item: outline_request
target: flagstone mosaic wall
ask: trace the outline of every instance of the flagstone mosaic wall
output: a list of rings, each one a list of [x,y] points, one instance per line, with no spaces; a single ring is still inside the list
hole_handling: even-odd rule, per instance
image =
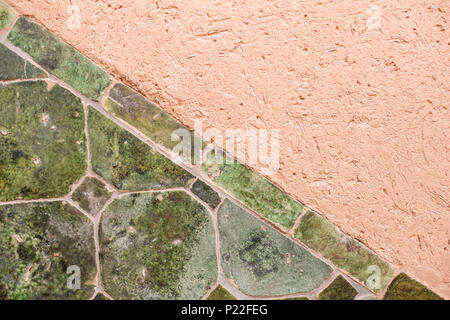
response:
[[[116,82],[105,72],[74,49],[28,18],[19,16],[12,25],[14,12],[0,1],[0,109],[0,248],[4,253],[0,258],[0,299],[337,299],[440,299],[437,295],[403,273],[394,278],[397,271],[368,248],[344,234],[319,214],[312,211],[265,178],[236,161],[217,166],[210,158],[198,165],[170,157],[170,150],[174,145],[170,133],[184,127],[164,111],[125,85]],[[68,289],[71,274],[66,271],[71,266],[78,266],[81,275],[80,288]]]

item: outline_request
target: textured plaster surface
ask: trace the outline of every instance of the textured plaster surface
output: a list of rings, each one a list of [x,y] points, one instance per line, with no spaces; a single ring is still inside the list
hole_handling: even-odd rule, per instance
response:
[[[156,102],[187,126],[193,127],[193,119],[204,119],[204,127],[280,129],[280,171],[269,178],[298,199],[322,213],[345,232],[360,240],[388,261],[446,298],[450,298],[450,256],[448,251],[450,230],[449,187],[450,165],[448,59],[449,42],[448,23],[450,8],[448,1],[401,0],[390,2],[375,2],[381,9],[381,29],[367,28],[369,1],[228,1],[180,0],[176,1],[106,0],[6,0],[22,14],[30,15],[121,80],[137,89]],[[77,4],[81,13],[81,28],[70,31],[66,23],[69,16],[67,9],[71,2]]]

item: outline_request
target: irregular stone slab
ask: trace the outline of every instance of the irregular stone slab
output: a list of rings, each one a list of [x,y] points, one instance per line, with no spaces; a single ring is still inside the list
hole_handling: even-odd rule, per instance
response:
[[[177,141],[172,141],[172,133],[181,129],[190,136],[192,146],[191,150],[194,151],[194,136],[193,132],[174,119],[165,111],[153,103],[147,100],[141,95],[125,85],[118,83],[110,90],[109,97],[104,104],[107,110],[113,113],[118,117],[129,123],[141,131],[155,142],[171,150],[180,143]],[[199,146],[202,146],[200,139]]]
[[[26,61],[15,53],[2,44],[0,44],[0,80],[13,80],[22,79],[41,78],[46,77],[46,73],[42,70],[36,67],[32,64]]]
[[[211,293],[208,297],[207,300],[237,300],[231,293],[222,286],[219,284]]]
[[[27,61],[25,63],[25,77],[28,79],[39,78],[43,78],[47,77],[47,74],[41,69],[35,66],[31,63]]]
[[[100,233],[102,274],[105,289],[113,298],[120,299],[200,299],[217,280],[217,262],[215,244],[215,234],[211,219],[205,208],[183,191],[152,194],[148,193],[131,195],[115,200],[103,214]]]
[[[240,289],[247,294],[255,296],[268,296],[290,294],[310,291],[318,287],[330,274],[332,270],[327,264],[315,257],[305,249],[282,235],[272,227],[262,222],[241,208],[226,199],[219,209],[218,218],[221,244],[222,266],[225,274],[229,279],[233,280]]]
[[[127,131],[110,120],[91,107],[89,109],[89,132],[91,147],[91,157],[93,169],[100,175],[119,189],[126,190],[137,190],[160,189],[175,187],[183,187],[189,185],[190,180],[194,178],[191,174],[164,156],[154,150]]]
[[[194,163],[196,152],[198,158],[205,145],[197,135],[173,118],[165,111],[130,88],[122,84],[118,83],[110,90],[109,97],[104,104],[107,110],[130,124],[139,130],[153,141],[172,151],[182,159],[187,162]],[[185,154],[184,151],[175,149],[181,142],[189,144],[187,148],[190,154]],[[171,140],[174,133],[179,139]]]
[[[0,206],[0,299],[20,300],[49,299],[89,299],[94,293],[94,280],[96,275],[95,250],[93,231],[93,226],[87,218],[74,208],[60,202],[21,204]],[[77,266],[80,272],[79,290],[69,289],[67,283],[77,286],[77,280],[73,281]]]
[[[217,164],[214,158],[210,157],[202,166],[202,171],[214,179],[214,182],[228,191],[247,206],[272,222],[277,224],[284,229],[289,229],[293,227],[296,219],[302,211],[303,205],[291,197],[279,188],[263,177],[249,168],[235,161],[231,163],[225,160],[223,164]]]
[[[307,297],[296,297],[292,298],[288,298],[282,299],[280,300],[311,300]]]
[[[78,98],[56,84],[49,92],[45,81],[28,81],[0,86],[0,201],[6,201],[20,199],[52,198],[62,196],[68,193],[71,185],[81,178],[87,167],[83,106]]]
[[[401,273],[393,280],[388,289],[383,299],[386,300],[442,300],[442,298],[436,294],[420,283],[403,273]]]
[[[321,292],[318,296],[319,300],[353,300],[357,296],[358,292],[350,283],[345,280],[340,274],[328,287]]]
[[[95,178],[91,177],[87,177],[83,182],[72,195],[72,199],[78,203],[82,209],[86,211],[94,217],[95,217],[102,208],[107,201],[111,198],[112,192],[108,191],[105,184],[99,180]]]
[[[215,192],[212,188],[202,181],[201,180],[197,180],[193,185],[191,189],[192,192],[205,202],[213,209],[214,209],[220,204],[221,200],[221,199],[217,192]]]
[[[8,5],[2,1],[0,0],[0,29],[6,28],[7,27],[11,24],[12,20],[14,14],[12,8]]]
[[[20,17],[8,35],[8,40],[31,56],[35,62],[42,66],[48,71],[67,83],[86,96],[94,100],[98,101],[101,96],[110,83],[110,78],[108,74],[96,65],[73,48],[59,39],[49,31],[34,23],[25,17]]]
[[[301,218],[299,226],[295,232],[295,237],[302,241],[306,245],[319,253],[358,279],[368,287],[375,291],[379,291],[386,287],[392,277],[393,272],[389,265],[379,257],[357,241],[342,233],[333,225],[325,219],[311,211],[309,211]]]

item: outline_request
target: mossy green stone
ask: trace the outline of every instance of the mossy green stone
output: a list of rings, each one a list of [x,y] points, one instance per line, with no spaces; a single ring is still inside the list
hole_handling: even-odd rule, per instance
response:
[[[182,139],[189,139],[191,156],[191,161],[194,160],[195,145],[194,138],[199,147],[198,153],[203,148],[204,144],[193,132],[171,117],[170,114],[146,99],[138,93],[125,85],[118,83],[110,90],[109,97],[105,102],[105,106],[108,111],[132,125],[155,142],[171,150],[181,142],[177,140],[172,141],[172,134],[182,135]]]
[[[270,226],[262,222],[227,199],[220,206],[218,214],[220,237],[221,242],[222,266],[225,274],[228,278],[233,280],[240,289],[247,294],[255,296],[269,296],[308,292],[318,287],[330,274],[332,270],[327,264],[315,257],[302,247],[286,237]]]
[[[110,83],[110,76],[91,61],[67,44],[63,42],[49,31],[34,23],[25,17],[20,17],[8,35],[8,40],[31,56],[33,60],[50,72],[86,96],[94,100],[99,100],[103,93]]]
[[[24,67],[25,61],[15,53],[10,50],[2,44],[0,44],[0,80],[8,80],[25,79],[25,69]]]
[[[47,77],[47,74],[41,69],[26,61],[25,71],[25,75],[27,79],[39,78],[43,78]]]
[[[0,0],[0,29],[6,28],[7,27],[11,24],[13,16],[13,12],[10,6]]]
[[[211,293],[208,297],[207,300],[237,300],[231,293],[222,286],[219,284]]]
[[[0,299],[16,300],[53,299],[88,299],[94,294],[94,286],[86,283],[95,279],[96,273],[94,235],[92,223],[76,209],[60,202],[21,204],[0,206]],[[68,289],[67,285],[69,278],[73,273],[68,272],[69,266],[78,266],[80,271],[80,290]]]
[[[318,252],[341,268],[354,276],[371,289],[375,291],[379,291],[386,287],[392,277],[393,272],[389,265],[379,257],[357,241],[344,234],[328,221],[310,210],[301,218],[299,226],[295,231],[295,237],[302,241],[305,245]]]
[[[12,51],[2,44],[0,44],[0,80],[11,80],[24,79],[41,78],[46,77],[46,73],[25,60]]]
[[[52,198],[66,195],[70,190],[70,186],[82,177],[87,166],[83,107],[79,98],[56,84],[49,92],[45,81],[26,81],[20,83],[16,83],[0,86],[0,129],[2,133],[0,137],[0,201],[8,201],[18,199]]]
[[[202,181],[201,180],[197,180],[193,185],[191,189],[192,192],[196,195],[202,200],[207,203],[210,207],[214,209],[220,204],[221,200],[221,199],[217,192],[215,192],[212,188]]]
[[[441,300],[443,299],[436,294],[420,283],[403,273],[401,273],[393,280],[388,289],[383,299],[386,300]]]
[[[278,224],[285,229],[289,229],[294,226],[295,221],[302,211],[303,205],[291,197],[264,177],[251,170],[251,169],[235,161],[226,161],[222,164],[216,164],[213,158],[205,162],[202,166],[202,171],[214,177],[214,182],[228,191],[247,206],[272,222]]]
[[[358,292],[349,282],[344,279],[340,274],[330,285],[319,294],[319,300],[353,300],[357,296]]]
[[[100,175],[119,189],[126,190],[136,190],[161,189],[175,187],[184,187],[188,185],[190,180],[194,178],[191,174],[161,154],[155,151],[130,133],[116,124],[94,109],[90,106],[89,111],[88,123],[91,147],[91,158],[93,169]]]
[[[217,263],[214,230],[210,216],[204,207],[183,191],[174,192],[134,194],[115,200],[103,214],[100,230],[100,256],[104,288],[114,299],[201,299],[217,280]]]
[[[78,203],[80,207],[93,216],[96,216],[97,214],[108,200],[112,197],[112,193],[107,190],[105,184],[99,180],[95,178],[91,177],[87,177],[72,195],[72,199]]]

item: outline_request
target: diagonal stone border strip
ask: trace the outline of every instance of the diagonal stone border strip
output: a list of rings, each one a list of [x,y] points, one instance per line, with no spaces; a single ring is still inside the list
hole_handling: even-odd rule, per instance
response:
[[[98,101],[107,87],[110,83],[110,76],[96,65],[70,46],[63,42],[47,30],[25,17],[20,17],[14,25],[8,35],[8,40],[12,43],[26,52],[39,64],[47,70],[67,83],[91,99]]]
[[[23,59],[25,66],[30,66],[39,70],[41,67],[50,72],[46,83],[55,83],[80,98],[84,106],[87,153],[87,169],[85,175],[74,185],[67,196],[54,199],[36,199],[1,202],[0,206],[23,203],[58,201],[66,201],[81,212],[94,223],[94,234],[97,271],[95,292],[92,297],[93,300],[99,293],[110,299],[114,298],[103,289],[100,262],[99,227],[103,214],[115,199],[128,195],[150,192],[165,192],[165,189],[128,191],[120,190],[107,181],[92,168],[92,153],[89,135],[87,114],[89,106],[108,119],[141,141],[153,150],[170,159],[197,179],[179,188],[166,189],[183,191],[198,202],[211,214],[216,238],[216,252],[219,272],[216,284],[209,289],[204,298],[220,285],[238,298],[246,299],[261,298],[293,298],[306,296],[313,299],[341,273],[357,289],[359,297],[367,296],[374,291],[379,298],[392,279],[392,268],[374,253],[369,253],[386,266],[388,271],[382,281],[381,289],[367,288],[365,280],[344,264],[340,263],[324,248],[309,241],[298,230],[304,227],[310,214],[302,214],[303,205],[265,178],[242,164],[237,163],[232,168],[216,168],[212,176],[209,171],[201,170],[201,165],[193,166],[173,156],[168,148],[166,133],[153,132],[148,128],[144,128],[141,123],[131,121],[129,117],[121,116],[121,107],[126,109],[127,99],[122,98],[120,105],[116,102],[120,97],[111,98],[119,88],[126,87],[119,83],[111,83],[111,77],[92,62],[39,25],[24,17],[19,17],[10,29],[7,38],[0,32],[0,44]],[[234,282],[225,276],[222,266],[220,237],[217,217],[218,211],[224,204],[224,199],[228,199],[247,213],[268,224],[291,241],[300,246],[332,268],[331,276],[318,287],[310,292],[277,296],[253,297],[243,294]],[[71,197],[86,177],[96,178],[103,183],[112,194],[96,215],[82,209]],[[162,110],[129,88],[128,94],[139,100],[139,105],[157,107],[156,111],[149,113],[154,117],[161,116]],[[213,194],[214,200],[212,207],[209,198],[194,193],[191,189],[195,183],[201,183],[208,188],[209,194]],[[316,214],[322,220],[348,240],[350,247],[364,247],[355,240],[350,239],[324,218]],[[263,198],[268,191],[272,190],[288,202],[274,203],[272,198]],[[163,119],[175,128],[184,126],[164,112]],[[330,245],[338,245],[341,240],[329,235]],[[244,192],[249,188],[256,196],[249,200]],[[366,266],[366,262],[356,259],[353,264]],[[291,211],[288,219],[282,216],[285,211]],[[211,191],[217,194],[221,200],[218,206],[216,197]],[[48,46],[43,48],[39,41],[44,41]],[[0,85],[10,83],[7,81],[0,81]],[[104,105],[97,101],[106,101]],[[221,175],[226,177],[216,180]]]

